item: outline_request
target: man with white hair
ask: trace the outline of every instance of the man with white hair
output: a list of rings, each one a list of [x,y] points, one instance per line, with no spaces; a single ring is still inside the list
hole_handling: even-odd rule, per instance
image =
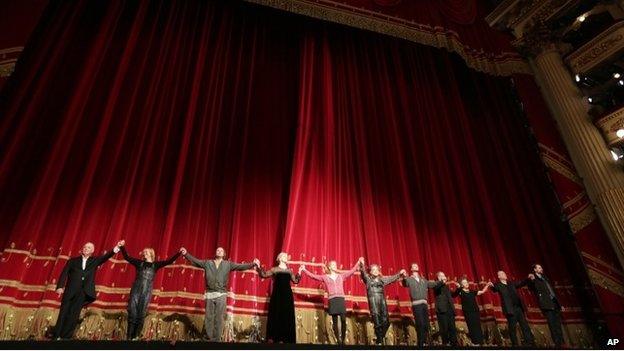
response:
[[[185,248],[181,248],[181,254],[195,266],[204,269],[205,277],[206,291],[204,295],[206,305],[205,318],[205,327],[208,341],[222,342],[223,324],[226,313],[226,306],[227,288],[230,271],[242,271],[254,268],[260,266],[260,262],[257,258],[251,263],[236,263],[225,259],[225,250],[219,246],[216,250],[214,259],[200,260],[191,255]]]
[[[58,281],[56,288],[57,295],[62,296],[61,304],[54,332],[54,337],[60,339],[67,339],[72,338],[75,329],[77,325],[82,307],[96,300],[95,279],[97,268],[104,263],[116,253],[120,251],[120,242],[109,252],[101,256],[92,257],[95,250],[94,244],[90,242],[85,243],[80,252],[80,256],[71,258],[67,261]]]

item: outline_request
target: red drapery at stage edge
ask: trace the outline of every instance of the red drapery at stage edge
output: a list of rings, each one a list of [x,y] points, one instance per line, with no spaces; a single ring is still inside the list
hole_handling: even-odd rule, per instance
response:
[[[318,263],[335,258],[346,269],[361,255],[390,275],[416,261],[429,276],[441,269],[453,278],[465,274],[476,283],[493,277],[499,268],[518,278],[526,277],[532,262],[541,262],[557,286],[567,325],[592,324],[594,302],[573,241],[560,221],[558,207],[515,102],[509,78],[498,78],[471,71],[455,55],[395,39],[234,2],[186,1],[92,1],[74,2],[52,1],[5,88],[0,103],[0,226],[3,251],[0,273],[0,303],[16,307],[59,307],[53,287],[68,255],[75,255],[85,241],[94,241],[98,252],[109,249],[123,237],[131,253],[152,245],[161,259],[184,246],[197,257],[210,256],[219,244],[238,262],[256,257],[269,266],[281,250],[290,253],[292,260]],[[202,275],[180,260],[157,275],[153,311],[202,314]],[[120,260],[111,260],[98,271],[99,296],[93,307],[123,311],[134,272]],[[269,283],[248,272],[233,275],[229,310],[240,315],[264,315]],[[317,284],[305,279],[295,291],[298,309],[322,309],[324,300]],[[410,316],[407,291],[395,284],[388,289],[390,312],[393,317]],[[348,307],[356,313],[366,313],[363,284],[354,277],[347,282]],[[482,299],[484,319],[504,324],[497,297],[487,293]],[[523,291],[534,326],[546,323],[531,297]]]

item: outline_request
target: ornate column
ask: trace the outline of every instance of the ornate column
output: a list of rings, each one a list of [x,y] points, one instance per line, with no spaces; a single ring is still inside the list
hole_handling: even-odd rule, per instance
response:
[[[614,163],[607,145],[600,131],[594,126],[588,113],[588,104],[573,80],[556,45],[548,37],[548,33],[543,30],[537,30],[529,34],[525,34],[517,43],[522,51],[528,56],[535,73],[535,77],[550,108],[572,159],[601,220],[607,231],[621,263],[624,263],[624,170]]]

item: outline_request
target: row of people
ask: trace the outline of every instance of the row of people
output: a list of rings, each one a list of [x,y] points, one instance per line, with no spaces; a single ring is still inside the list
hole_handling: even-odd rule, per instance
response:
[[[237,263],[227,260],[224,248],[217,248],[214,258],[201,260],[193,256],[184,248],[165,261],[155,261],[155,251],[149,247],[141,251],[141,258],[130,257],[125,248],[125,241],[121,239],[111,251],[102,256],[93,257],[94,246],[91,242],[84,245],[79,256],[68,260],[57,283],[57,293],[63,297],[54,333],[56,338],[71,338],[79,319],[81,308],[95,300],[95,273],[97,268],[120,250],[125,260],[135,267],[136,275],[129,297],[127,339],[135,339],[140,335],[152,296],[153,282],[156,272],[161,268],[172,263],[182,254],[194,266],[204,269],[205,275],[205,330],[209,341],[221,341],[226,310],[227,289],[230,272],[256,269],[260,277],[274,279],[269,304],[267,327],[267,340],[274,342],[296,343],[294,300],[290,283],[299,283],[303,274],[315,280],[323,282],[328,294],[328,314],[332,317],[334,334],[338,343],[344,344],[346,334],[346,314],[344,281],[358,271],[366,287],[369,308],[375,331],[376,343],[382,344],[390,324],[384,289],[386,285],[398,281],[409,290],[419,346],[425,346],[428,339],[429,327],[428,289],[432,289],[435,297],[435,311],[443,344],[457,346],[454,298],[459,297],[471,342],[477,346],[483,343],[479,309],[476,298],[490,289],[500,294],[503,312],[507,318],[510,338],[513,346],[519,345],[516,335],[516,327],[519,323],[525,345],[534,346],[534,339],[525,317],[525,308],[517,292],[520,287],[528,286],[538,297],[539,305],[547,320],[555,346],[560,347],[563,343],[560,314],[561,308],[551,284],[544,275],[542,265],[534,264],[532,273],[524,280],[515,282],[509,281],[504,271],[497,272],[498,281],[494,283],[489,282],[480,290],[471,290],[467,279],[463,278],[457,283],[450,283],[443,272],[438,272],[434,281],[421,276],[417,264],[411,264],[409,277],[404,269],[391,276],[382,276],[380,267],[374,263],[366,270],[364,258],[360,257],[356,263],[349,271],[339,272],[336,261],[330,261],[325,267],[325,274],[314,274],[301,265],[297,274],[288,266],[288,255],[282,251],[277,257],[277,265],[265,271],[257,258],[250,263]],[[458,285],[451,291],[451,284]]]

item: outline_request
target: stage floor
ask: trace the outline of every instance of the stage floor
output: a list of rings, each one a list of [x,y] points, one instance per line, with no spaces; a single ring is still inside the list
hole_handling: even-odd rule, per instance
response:
[[[346,345],[342,346],[334,345],[310,344],[286,344],[252,343],[219,343],[196,341],[164,342],[166,341],[100,341],[78,340],[61,340],[59,341],[0,341],[0,349],[113,349],[155,349],[159,350],[172,349],[190,350],[199,349],[243,350],[252,349],[276,349],[280,350],[293,349],[328,350],[356,350],[379,349],[397,350],[406,349],[417,349],[417,346],[408,346],[404,345],[394,346],[352,345]],[[426,349],[449,349],[440,347],[432,347]],[[466,348],[474,350],[485,348]]]

